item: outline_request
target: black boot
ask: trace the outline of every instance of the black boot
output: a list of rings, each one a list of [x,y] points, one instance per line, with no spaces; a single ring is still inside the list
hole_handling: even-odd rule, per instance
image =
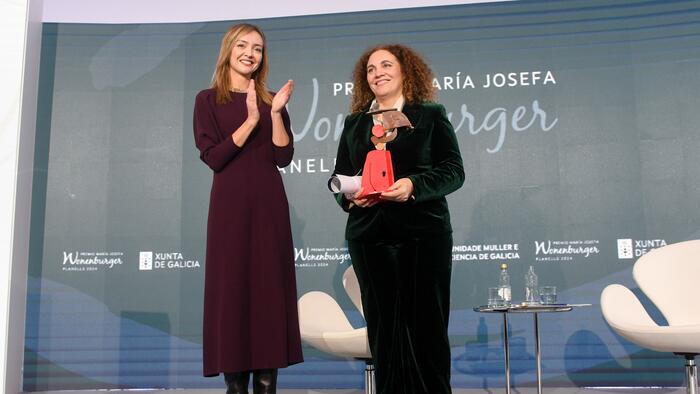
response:
[[[277,369],[265,369],[263,370],[253,370],[253,390],[254,394],[276,394]]]
[[[248,371],[242,371],[244,372],[228,373],[224,373],[224,377],[227,387],[226,394],[248,394],[248,387],[250,372]]]

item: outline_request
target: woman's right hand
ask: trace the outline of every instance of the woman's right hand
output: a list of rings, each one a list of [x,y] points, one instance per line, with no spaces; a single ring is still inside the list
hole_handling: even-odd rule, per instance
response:
[[[378,203],[378,199],[365,197],[366,198],[358,198],[361,194],[362,196],[363,189],[362,187],[352,196],[351,201],[353,204],[359,207],[364,208],[370,207]]]
[[[246,103],[248,114],[247,121],[253,126],[257,125],[260,117],[257,100],[257,95],[255,89],[255,83],[254,79],[250,79],[247,91]]]

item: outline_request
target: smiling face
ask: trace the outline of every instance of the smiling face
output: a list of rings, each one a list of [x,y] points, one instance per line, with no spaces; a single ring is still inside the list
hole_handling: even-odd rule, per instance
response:
[[[231,72],[247,79],[251,78],[253,73],[257,70],[261,63],[263,56],[264,43],[261,35],[255,31],[251,31],[243,35],[233,42],[229,62]]]
[[[386,50],[381,49],[372,53],[367,61],[366,70],[366,76],[368,84],[375,96],[378,102],[388,105],[392,105],[402,95],[403,85],[403,76],[400,63],[393,54]]]

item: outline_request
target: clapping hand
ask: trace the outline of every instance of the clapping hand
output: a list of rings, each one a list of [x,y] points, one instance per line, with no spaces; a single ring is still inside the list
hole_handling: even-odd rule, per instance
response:
[[[293,80],[288,80],[285,84],[275,95],[272,102],[271,109],[271,113],[279,113],[287,104],[292,94],[294,86]]]
[[[255,89],[255,80],[251,79],[248,86],[247,91],[246,103],[248,114],[248,121],[254,124],[257,124],[260,118],[257,101],[257,95]]]

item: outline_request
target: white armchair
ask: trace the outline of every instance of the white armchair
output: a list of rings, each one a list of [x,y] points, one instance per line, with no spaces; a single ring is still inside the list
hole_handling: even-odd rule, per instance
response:
[[[621,336],[642,347],[661,352],[672,352],[686,358],[686,381],[688,394],[697,394],[697,371],[694,357],[700,353],[700,306],[696,303],[698,282],[700,278],[700,240],[693,240],[669,245],[653,250],[638,259],[633,268],[633,276],[639,287],[661,312],[668,322],[668,326],[661,326],[654,322],[632,291],[622,285],[614,284],[607,286],[601,294],[601,307],[603,315],[608,324]]]
[[[313,291],[303,295],[298,302],[300,331],[302,340],[320,350],[337,356],[358,359],[365,361],[365,393],[374,394],[374,369],[368,343],[366,327],[360,328],[353,328],[343,311],[335,300],[325,292]],[[343,273],[343,285],[345,290],[355,306],[362,314],[362,306],[359,285],[352,266]]]

